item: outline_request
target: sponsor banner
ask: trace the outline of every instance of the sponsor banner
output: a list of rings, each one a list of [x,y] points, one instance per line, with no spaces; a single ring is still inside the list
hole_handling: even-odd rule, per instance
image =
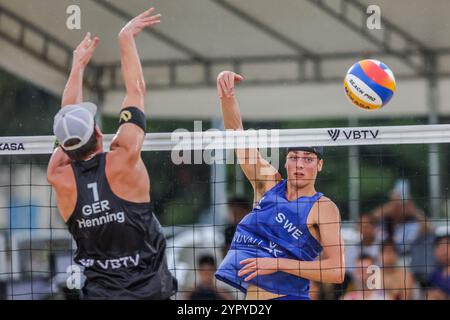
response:
[[[330,129],[327,131],[330,138],[334,141],[335,141],[339,139],[344,140],[366,140],[375,139],[379,136],[380,130],[381,129]]]

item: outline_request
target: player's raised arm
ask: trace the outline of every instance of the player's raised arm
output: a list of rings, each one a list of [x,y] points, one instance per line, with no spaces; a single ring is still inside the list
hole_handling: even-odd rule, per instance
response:
[[[68,105],[80,104],[83,100],[83,84],[84,72],[93,55],[96,48],[100,40],[98,37],[91,38],[91,34],[88,32],[80,43],[73,52],[73,58],[72,65],[69,77],[63,92],[61,106],[62,108]],[[56,180],[58,168],[70,164],[71,160],[63,150],[59,147],[54,150],[54,151],[49,162],[47,173],[47,179],[50,181]]]
[[[130,21],[123,27],[118,36],[121,58],[121,64],[122,74],[126,90],[126,95],[123,102],[120,117],[120,126],[118,131],[112,142],[111,147],[112,151],[121,153],[124,162],[131,165],[139,159],[142,145],[146,128],[146,123],[144,111],[144,98],[146,94],[146,87],[141,64],[138,52],[136,45],[135,38],[141,33],[144,28],[160,23],[161,14],[151,15],[156,10],[152,8],[137,16]]]
[[[100,40],[98,37],[91,38],[91,34],[88,32],[85,37],[81,42],[76,48],[73,53],[73,58],[71,70],[70,74],[63,93],[61,106],[63,107],[67,105],[81,103],[83,100],[83,82],[84,72],[88,64],[91,59],[96,48]]]
[[[266,191],[275,185],[281,178],[277,170],[270,165],[261,155],[257,149],[237,149],[236,154],[242,169],[244,173],[252,185],[255,192],[255,203],[262,195]],[[230,130],[244,130],[239,105],[235,95],[235,84],[245,79],[240,75],[230,71],[222,71],[217,78],[217,85],[218,95],[221,101],[222,111],[225,129]]]

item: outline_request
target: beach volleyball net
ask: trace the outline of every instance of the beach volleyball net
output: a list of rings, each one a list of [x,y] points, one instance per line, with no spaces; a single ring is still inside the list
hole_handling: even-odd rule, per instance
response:
[[[324,146],[324,167],[317,179],[316,188],[335,202],[340,209],[346,261],[345,280],[342,284],[311,283],[310,294],[312,299],[427,299],[449,298],[442,269],[450,259],[446,239],[448,229],[448,171],[450,132],[448,125],[379,127],[252,130],[237,132],[213,130],[201,132],[178,131],[169,133],[152,133],[146,135],[142,156],[150,174],[153,209],[161,223],[167,239],[167,256],[169,268],[179,281],[179,290],[174,299],[214,298],[219,299],[241,299],[245,296],[234,288],[214,279],[213,275],[231,245],[239,215],[253,207],[253,190],[241,170],[234,152],[235,148],[258,148],[263,156],[285,177],[286,148],[298,146]],[[78,299],[83,282],[83,269],[72,261],[76,245],[59,215],[55,200],[55,194],[46,179],[46,169],[54,143],[54,137],[49,136],[0,137],[0,299]],[[105,150],[112,139],[112,135],[105,135]]]

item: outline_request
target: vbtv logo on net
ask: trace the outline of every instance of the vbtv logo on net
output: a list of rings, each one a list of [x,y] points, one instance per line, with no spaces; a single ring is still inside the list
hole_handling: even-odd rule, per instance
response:
[[[379,133],[379,129],[373,130],[367,129],[369,130],[355,130],[335,129],[331,129],[327,131],[330,137],[333,141],[335,141],[341,137],[341,139],[352,140],[358,140],[363,139],[361,140],[375,139],[378,137]]]

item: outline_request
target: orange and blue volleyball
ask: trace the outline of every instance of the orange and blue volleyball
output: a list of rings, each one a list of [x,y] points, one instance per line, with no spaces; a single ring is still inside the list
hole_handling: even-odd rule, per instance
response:
[[[367,110],[376,110],[386,105],[391,99],[396,89],[396,84],[394,75],[391,69],[385,64],[377,60],[368,59],[360,61],[352,66],[347,73],[344,82],[344,86],[346,94],[350,101],[357,107]]]

